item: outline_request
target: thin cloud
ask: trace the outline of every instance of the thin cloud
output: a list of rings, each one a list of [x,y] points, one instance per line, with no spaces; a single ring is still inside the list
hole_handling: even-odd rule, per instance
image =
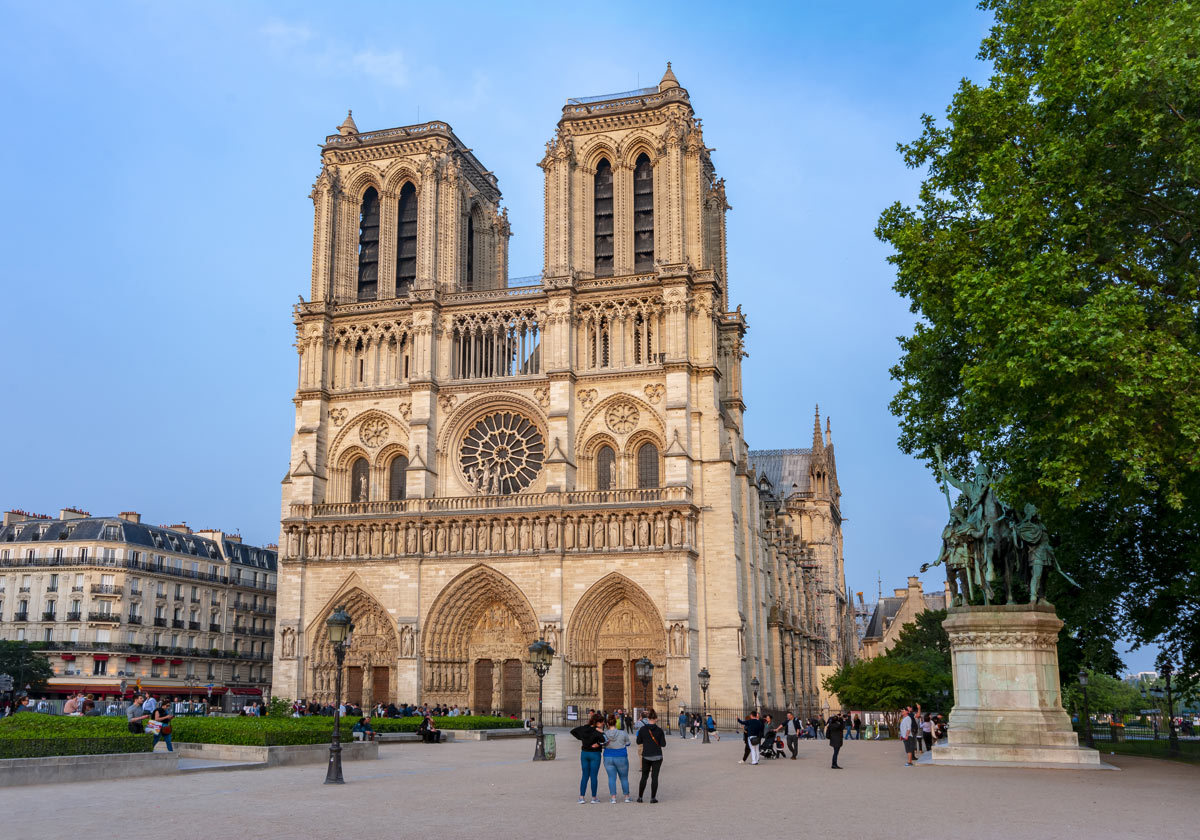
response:
[[[303,24],[294,24],[278,19],[272,19],[263,26],[260,31],[266,39],[269,47],[276,50],[284,52],[293,50],[306,44],[312,40],[314,36],[312,29]]]
[[[404,86],[408,79],[408,69],[401,52],[397,51],[380,52],[369,49],[356,53],[353,57],[353,64],[365,74],[385,83],[398,87]]]

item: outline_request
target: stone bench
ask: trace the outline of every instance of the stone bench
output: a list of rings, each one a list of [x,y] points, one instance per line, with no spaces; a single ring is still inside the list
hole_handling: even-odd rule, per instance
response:
[[[422,739],[420,735],[414,732],[411,733],[389,732],[376,733],[375,741],[381,743],[421,743]],[[456,731],[440,730],[442,733],[442,743],[449,742],[455,740]]]

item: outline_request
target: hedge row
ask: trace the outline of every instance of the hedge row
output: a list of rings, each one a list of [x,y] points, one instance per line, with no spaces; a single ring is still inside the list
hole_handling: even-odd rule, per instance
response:
[[[436,728],[449,730],[519,728],[523,727],[523,721],[500,717],[486,716],[456,716],[452,717],[435,717],[434,721]],[[371,718],[371,726],[377,732],[415,732],[422,721],[422,717],[415,716],[402,718]]]
[[[55,716],[31,713],[23,713],[0,720],[0,758],[135,752],[151,751],[152,738],[148,735],[130,735],[124,718]],[[278,746],[328,743],[332,736],[333,718],[321,716],[297,717],[181,717],[173,719],[173,740],[180,742],[258,746]],[[523,721],[489,716],[435,717],[435,724],[442,729],[475,729],[520,728]],[[372,718],[372,725],[376,732],[415,732],[421,722],[420,716],[395,719]],[[346,717],[340,722],[341,737],[350,741],[357,717]]]

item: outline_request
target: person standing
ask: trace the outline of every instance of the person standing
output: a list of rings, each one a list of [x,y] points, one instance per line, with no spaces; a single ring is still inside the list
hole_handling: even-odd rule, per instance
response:
[[[905,766],[913,766],[914,754],[916,749],[914,729],[911,706],[905,708],[900,725],[900,735],[907,758]]]
[[[855,734],[855,740],[862,740],[862,735],[863,725],[861,717],[859,715],[855,715],[853,721],[853,727]]]
[[[831,769],[841,769],[837,762],[839,751],[842,746],[845,729],[844,723],[839,715],[835,714],[829,720],[825,734],[826,738],[833,750]]]
[[[679,734],[681,738],[686,739],[691,717],[685,710],[681,709],[678,718],[678,724]],[[695,732],[695,726],[692,727],[693,732]]]
[[[618,716],[609,714],[605,733],[606,741],[603,760],[608,780],[611,800],[611,804],[617,804],[616,783],[619,778],[626,802],[631,802],[628,778],[629,763],[627,749],[630,743],[628,730],[618,728]]]
[[[588,722],[571,730],[571,734],[582,742],[580,760],[582,773],[580,783],[579,804],[585,804],[585,795],[589,780],[591,789],[591,803],[597,804],[598,773],[602,762],[603,750],[607,740],[603,731],[604,717],[594,712],[590,716]]]
[[[168,752],[173,752],[172,735],[172,729],[171,722],[175,715],[171,712],[169,704],[158,705],[152,714],[153,720],[161,726],[160,730],[153,735],[152,751],[160,739],[165,741]]]
[[[149,718],[149,714],[145,713],[142,704],[143,696],[138,694],[134,696],[133,701],[126,709],[128,731],[132,734],[142,734],[144,731],[144,721]]]
[[[785,735],[787,747],[791,754],[791,760],[797,760],[798,747],[798,743],[801,731],[801,721],[796,718],[793,712],[789,711],[782,727]]]
[[[933,722],[930,714],[926,712],[921,723],[921,733],[924,745],[926,751],[931,751],[933,744]]]
[[[747,758],[751,758],[750,763],[756,766],[759,762],[759,747],[763,733],[763,722],[758,719],[757,712],[751,711],[745,721],[737,718],[737,723],[745,728],[743,733],[745,748],[743,757],[739,764],[745,764]]]
[[[637,742],[641,747],[642,758],[641,765],[641,772],[637,802],[642,803],[648,775],[651,782],[651,804],[656,804],[659,781],[659,774],[663,759],[663,750],[666,740],[665,733],[657,724],[657,715],[655,710],[651,707],[644,718],[645,722],[637,734]]]

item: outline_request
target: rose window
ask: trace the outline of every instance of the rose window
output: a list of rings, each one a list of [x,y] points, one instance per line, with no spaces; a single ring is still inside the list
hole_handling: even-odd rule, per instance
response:
[[[606,414],[606,422],[612,431],[622,434],[632,431],[637,425],[639,418],[637,407],[630,403],[618,403],[609,408]]]
[[[388,425],[386,421],[378,417],[367,419],[360,427],[360,438],[364,444],[370,447],[376,447],[383,442],[387,435],[388,431]]]
[[[528,487],[540,473],[545,457],[545,448],[543,436],[531,421],[514,412],[499,412],[485,416],[477,421],[466,434],[461,447],[461,466],[464,477],[479,494],[507,494],[520,492]]]

